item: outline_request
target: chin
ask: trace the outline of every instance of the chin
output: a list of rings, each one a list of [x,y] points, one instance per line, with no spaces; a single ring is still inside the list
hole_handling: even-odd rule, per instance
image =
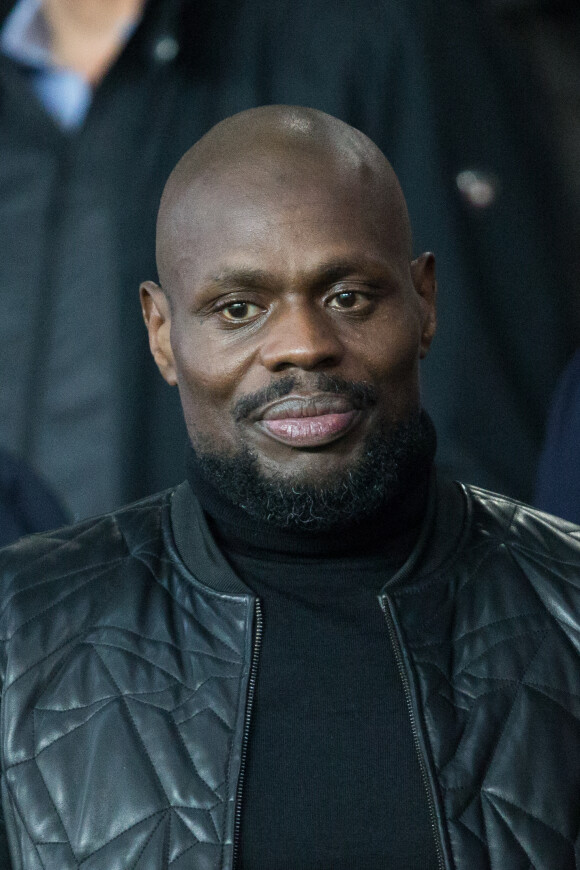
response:
[[[338,443],[322,448],[294,451],[295,456],[289,457],[287,447],[285,461],[260,454],[242,444],[235,454],[218,454],[214,450],[196,454],[199,466],[206,479],[214,485],[222,495],[257,518],[284,528],[321,530],[368,515],[398,496],[415,469],[424,468],[432,461],[436,444],[434,428],[428,416],[422,413],[403,425],[378,431],[357,446],[341,444],[341,450],[337,451]]]
[[[328,484],[347,473],[359,463],[365,452],[362,446],[358,449],[338,453],[326,447],[293,450],[293,455],[285,461],[276,460],[253,453],[257,469],[266,479],[282,481],[288,484],[308,485],[315,486]]]

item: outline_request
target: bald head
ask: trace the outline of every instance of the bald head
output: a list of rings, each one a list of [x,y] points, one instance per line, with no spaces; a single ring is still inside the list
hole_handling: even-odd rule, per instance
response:
[[[167,382],[178,387],[190,438],[195,450],[219,463],[209,477],[222,480],[230,499],[236,472],[245,467],[235,501],[260,517],[273,504],[263,485],[287,486],[281,512],[295,517],[296,486],[322,486],[320,513],[336,517],[326,486],[336,487],[342,505],[352,502],[347,482],[372,454],[369,444],[386,444],[399,425],[412,426],[419,409],[419,361],[428,351],[435,329],[435,279],[433,255],[426,253],[411,262],[410,230],[405,202],[393,170],[378,148],[365,135],[332,117],[310,109],[274,106],[244,112],[217,125],[184,156],[170,177],[162,198],[158,224],[158,264],[162,287],[147,281],[141,287],[142,306],[153,355]],[[366,511],[368,491],[387,475],[371,461],[369,481],[359,491]],[[248,479],[258,480],[255,500],[247,487]]]
[[[308,191],[321,187],[356,190],[376,212],[377,220],[384,222],[385,241],[391,253],[398,253],[408,263],[411,255],[411,231],[404,197],[393,169],[378,147],[360,131],[329,115],[313,109],[288,106],[264,106],[239,113],[217,124],[184,155],[171,174],[163,192],[157,223],[157,262],[161,283],[167,293],[172,291],[174,270],[180,257],[180,249],[185,229],[198,221],[205,222],[214,210],[260,193],[276,195],[276,190],[296,190],[298,205]]]

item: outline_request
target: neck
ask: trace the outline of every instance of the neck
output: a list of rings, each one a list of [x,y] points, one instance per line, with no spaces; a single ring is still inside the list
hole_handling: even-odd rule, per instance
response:
[[[97,85],[115,61],[124,45],[127,29],[139,19],[145,4],[145,0],[43,0],[43,14],[51,36],[51,50],[53,59],[56,64],[79,74],[92,85]]]

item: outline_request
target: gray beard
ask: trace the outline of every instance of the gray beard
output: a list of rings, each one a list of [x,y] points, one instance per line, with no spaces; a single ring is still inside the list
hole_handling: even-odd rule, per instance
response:
[[[398,500],[405,491],[427,474],[435,453],[436,437],[433,423],[425,412],[421,411],[405,422],[385,427],[368,438],[361,458],[349,468],[320,484],[296,483],[281,477],[267,476],[260,471],[258,458],[246,446],[234,455],[215,454],[209,451],[194,451],[201,472],[220,494],[258,520],[285,530],[316,532],[335,530],[361,522],[379,510]]]

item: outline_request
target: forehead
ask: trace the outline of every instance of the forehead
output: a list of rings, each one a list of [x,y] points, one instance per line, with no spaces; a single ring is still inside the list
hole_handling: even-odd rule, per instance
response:
[[[315,272],[333,259],[358,261],[388,261],[393,269],[405,269],[409,261],[409,244],[405,208],[370,172],[341,173],[334,168],[318,163],[287,167],[273,162],[269,166],[258,165],[232,168],[219,174],[207,173],[191,182],[180,191],[172,208],[170,234],[166,240],[164,283],[170,282],[169,290],[190,293],[195,287],[229,269],[254,268],[269,272],[283,280],[290,274]]]

